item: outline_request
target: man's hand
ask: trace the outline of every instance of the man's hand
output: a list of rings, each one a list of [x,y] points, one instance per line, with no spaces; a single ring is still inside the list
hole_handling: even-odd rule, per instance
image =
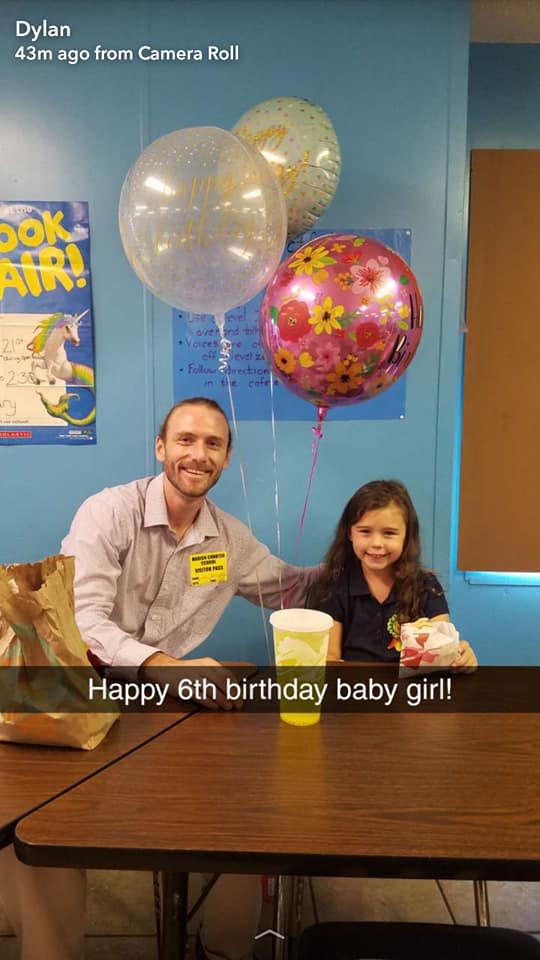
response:
[[[145,660],[141,667],[141,673],[144,679],[160,683],[173,681],[175,688],[183,680],[188,680],[190,684],[204,686],[207,696],[195,697],[193,699],[210,709],[220,709],[229,710],[233,708],[241,708],[244,703],[240,700],[228,700],[226,694],[227,681],[236,682],[235,676],[217,660],[208,657],[196,659],[180,660],[158,651]]]

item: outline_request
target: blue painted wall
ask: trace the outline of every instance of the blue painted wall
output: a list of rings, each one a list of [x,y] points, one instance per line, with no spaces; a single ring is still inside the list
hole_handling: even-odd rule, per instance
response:
[[[221,2],[214,0],[162,0],[26,3],[4,0],[0,13],[0,70],[3,128],[0,194],[5,199],[87,199],[90,204],[98,411],[98,445],[89,449],[0,447],[3,499],[0,562],[31,560],[56,550],[77,506],[90,492],[155,471],[152,436],[172,399],[171,310],[145,292],[123,255],[117,227],[118,195],[127,170],[147,143],[170,130],[195,125],[230,127],[248,107],[266,98],[282,95],[304,96],[321,105],[332,118],[342,146],[343,176],[334,201],[319,225],[324,228],[412,227],[413,267],[424,292],[426,321],[422,343],[408,375],[406,420],[389,422],[326,423],[299,562],[316,562],[324,551],[345,501],[359,484],[379,476],[398,476],[409,486],[421,517],[425,563],[434,566],[449,589],[454,618],[485,660],[506,650],[506,621],[488,627],[495,588],[471,588],[452,572],[451,561],[458,418],[463,259],[465,248],[465,211],[468,59],[468,0],[372,0]],[[70,41],[42,41],[40,46],[137,48],[143,43],[172,48],[240,43],[241,63],[31,63],[14,60],[16,18],[70,24]],[[293,560],[311,458],[311,431],[305,423],[281,423],[276,430],[283,554]],[[250,512],[255,534],[276,549],[272,469],[272,436],[268,423],[241,423],[240,450],[247,482]],[[214,655],[263,657],[264,644],[259,611],[236,600],[205,648]],[[215,489],[218,504],[246,519],[237,459]],[[531,641],[523,629],[519,658],[534,661]],[[517,616],[522,607],[512,591],[500,604]]]
[[[536,108],[540,99],[540,44],[471,44],[468,136],[471,149],[540,149],[540,112]]]

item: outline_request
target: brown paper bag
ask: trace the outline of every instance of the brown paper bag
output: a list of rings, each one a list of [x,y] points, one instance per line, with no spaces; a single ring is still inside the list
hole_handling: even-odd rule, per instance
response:
[[[88,701],[88,681],[91,676],[99,684],[99,676],[89,664],[86,647],[75,622],[73,589],[74,563],[73,557],[53,556],[36,563],[0,566],[0,740],[93,749],[101,742],[118,716],[107,707],[107,712],[97,712],[100,708]]]

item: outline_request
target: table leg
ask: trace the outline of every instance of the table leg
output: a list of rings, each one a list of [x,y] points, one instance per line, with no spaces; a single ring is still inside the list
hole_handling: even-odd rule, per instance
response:
[[[175,872],[167,872],[161,871],[159,875],[161,892],[161,928],[159,934],[159,960],[184,960],[186,952],[187,930],[188,874]]]
[[[477,926],[490,927],[490,916],[487,881],[483,880],[476,880],[473,882],[476,917]]]
[[[289,890],[290,878],[285,876],[278,875],[275,879],[275,885],[274,932],[279,935],[273,937],[273,947],[272,954],[273,960],[287,960],[288,956],[288,917],[290,905],[290,894]]]
[[[296,960],[298,952],[299,940],[302,929],[304,897],[306,878],[303,876],[295,876],[290,879],[291,884],[289,921],[287,934],[288,936],[288,945],[287,952],[288,960]]]

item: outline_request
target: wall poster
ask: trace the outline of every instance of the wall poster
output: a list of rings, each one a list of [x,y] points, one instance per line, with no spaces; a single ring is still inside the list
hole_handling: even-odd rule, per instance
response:
[[[88,206],[87,202],[19,201],[0,201],[0,444],[87,444],[96,442],[96,425],[93,324],[90,273],[90,252]]]

